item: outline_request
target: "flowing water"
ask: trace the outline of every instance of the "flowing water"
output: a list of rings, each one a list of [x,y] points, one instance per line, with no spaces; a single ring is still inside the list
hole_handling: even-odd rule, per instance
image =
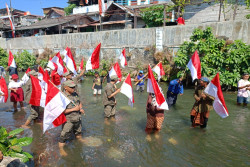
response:
[[[26,129],[21,135],[22,137],[26,136],[33,137],[33,143],[29,146],[23,148],[34,156],[33,160],[27,163],[30,166],[42,166],[77,167],[83,166],[106,167],[116,166],[149,167],[153,166],[156,167],[166,166],[175,167],[183,166],[187,167],[196,166],[230,166],[234,167],[245,166],[250,166],[249,142],[250,136],[249,126],[250,112],[249,107],[242,107],[236,106],[236,94],[232,93],[224,93],[225,100],[228,108],[230,116],[224,119],[220,118],[214,111],[211,111],[207,129],[194,128],[190,128],[190,118],[189,113],[194,102],[193,95],[194,89],[184,89],[184,96],[178,96],[177,105],[165,112],[165,118],[162,129],[158,135],[153,134],[149,136],[145,135],[146,115],[145,108],[147,97],[146,90],[142,93],[134,92],[135,100],[134,108],[129,108],[127,98],[122,94],[117,95],[117,110],[115,119],[104,122],[103,111],[102,96],[92,97],[92,77],[87,77],[79,86],[81,93],[81,98],[86,114],[82,116],[83,134],[83,143],[78,141],[73,138],[67,144],[65,149],[69,156],[63,157],[59,154],[58,143],[61,127],[53,129],[43,134],[41,124],[33,124],[30,129]],[[6,104],[1,104],[0,113],[0,125],[5,127],[10,130],[20,127],[25,121],[29,114],[28,106],[24,112],[13,113],[5,111],[13,110],[10,101]],[[160,83],[165,93],[167,89],[166,83]]]

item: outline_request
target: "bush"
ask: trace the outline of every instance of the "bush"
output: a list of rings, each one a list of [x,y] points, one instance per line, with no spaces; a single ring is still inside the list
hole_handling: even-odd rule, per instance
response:
[[[8,54],[4,49],[0,48],[0,66],[7,67],[8,65]]]
[[[28,52],[27,50],[22,51],[24,52],[19,53],[16,55],[14,55],[16,63],[18,67],[18,69],[23,71],[29,68],[30,67],[34,66],[36,63],[36,57]]]
[[[27,152],[24,152],[22,148],[23,146],[27,146],[31,144],[33,139],[30,137],[17,138],[16,135],[22,132],[24,130],[22,129],[16,129],[8,133],[5,128],[0,126],[0,149],[2,152],[4,156],[8,156],[18,158],[23,162],[25,162],[29,161],[29,159],[33,158],[33,156]]]
[[[237,82],[240,78],[243,72],[250,72],[250,45],[248,45],[239,40],[232,42],[227,42],[223,39],[218,39],[212,34],[212,30],[209,26],[207,29],[203,30],[199,29],[195,29],[192,36],[190,38],[192,42],[184,42],[180,47],[177,53],[177,57],[174,60],[177,67],[187,69],[187,65],[190,58],[197,49],[201,62],[201,72],[203,76],[207,76],[211,79],[215,76],[217,72],[220,72],[220,79],[223,86],[229,87],[234,86],[232,87],[237,87]]]

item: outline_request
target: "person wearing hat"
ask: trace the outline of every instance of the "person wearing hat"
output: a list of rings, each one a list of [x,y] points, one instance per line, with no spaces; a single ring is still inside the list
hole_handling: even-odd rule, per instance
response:
[[[175,79],[171,81],[170,81],[167,93],[167,102],[169,106],[175,105],[175,102],[176,104],[178,94],[183,95],[184,89],[183,90],[183,85],[182,81],[183,79],[181,76],[179,79]]]
[[[205,88],[206,88],[210,81],[207,77],[201,77],[200,82],[196,89],[195,90],[194,96],[195,102],[192,109],[190,114],[191,119],[192,127],[200,126],[202,128],[206,128],[209,116],[210,111],[213,109],[213,102],[215,98],[214,97],[209,95],[204,92]]]
[[[241,78],[238,82],[238,88],[237,101],[237,105],[241,105],[243,103],[244,106],[247,106],[248,102],[248,99],[250,95],[250,82],[248,81],[249,79],[249,75],[248,73],[244,73],[242,76],[242,80]]]
[[[145,87],[144,82],[144,75],[142,69],[139,73],[139,75],[137,75],[134,81],[139,83],[136,85],[136,91],[140,91],[138,90],[142,91],[140,92],[144,91],[144,85]]]
[[[79,82],[79,81],[83,75],[85,71],[85,69],[83,69],[80,74],[74,77],[72,76],[74,76],[72,72],[70,70],[70,72],[68,71],[63,74],[64,80],[65,80],[63,83],[62,81],[61,90],[63,93],[65,89],[64,88],[64,83],[65,81],[70,80],[74,81],[74,82],[76,85],[75,91],[79,94],[79,91],[77,85]]]
[[[93,94],[94,96],[98,94],[99,95],[101,95],[102,86],[103,80],[103,78],[101,78],[98,72],[95,72],[94,76],[95,76],[94,80],[93,81],[93,87],[92,85]]]
[[[43,108],[39,106],[36,106],[30,105],[30,114],[25,123],[25,124],[22,125],[23,128],[29,128],[28,126],[33,120],[37,120],[37,119],[42,116],[39,116],[42,114],[43,116]],[[32,84],[30,77],[29,79],[26,84],[25,87],[25,101],[28,105],[31,97],[32,89]],[[38,72],[36,72],[33,68],[32,71],[28,72],[27,76],[28,74],[29,78],[31,74],[33,77],[38,78]]]
[[[17,110],[17,102],[19,102],[22,110],[23,110],[24,104],[23,106],[24,97],[24,93],[22,87],[24,84],[24,82],[17,79],[19,79],[19,78],[17,74],[13,74],[12,76],[12,80],[10,82],[8,86],[11,91],[10,97],[10,101],[13,102],[14,111],[16,112]]]
[[[58,73],[57,70],[57,66],[51,73],[51,77],[50,75],[52,83],[58,87],[60,87],[61,83],[61,77]]]
[[[116,76],[111,76],[110,79],[111,79],[110,83],[107,83],[106,87],[104,89],[103,99],[104,111],[105,118],[109,118],[113,116],[115,116],[116,108],[116,102],[115,95],[120,92],[120,88],[118,89],[116,89],[115,84],[118,80],[118,77]]]
[[[82,108],[82,104],[78,95],[75,91],[76,84],[72,80],[68,80],[64,82],[64,87],[65,91],[64,91],[67,97],[67,98],[71,100],[71,103],[69,103],[64,111],[64,113],[66,117],[66,123],[64,123],[62,127],[62,131],[60,135],[59,142],[59,147],[61,155],[65,156],[68,154],[64,151],[63,147],[64,147],[66,142],[70,137],[73,132],[76,138],[81,140],[82,139],[81,134],[82,130],[81,117],[81,113],[85,114],[84,113],[84,111]]]

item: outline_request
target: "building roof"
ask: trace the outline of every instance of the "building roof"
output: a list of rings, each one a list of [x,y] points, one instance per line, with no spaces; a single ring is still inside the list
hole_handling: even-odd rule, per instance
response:
[[[87,18],[90,22],[93,22],[94,20],[88,16],[86,15],[80,14],[76,14],[78,15],[72,15],[63,17],[55,18],[46,18],[33,24],[29,26],[24,27],[16,28],[16,30],[22,30],[37,29],[46,28],[55,26],[64,24],[83,17]]]
[[[52,8],[64,10],[64,8],[58,7],[48,7],[46,8],[42,8],[43,10],[46,9],[51,9]]]
[[[7,15],[7,11],[6,8],[2,8],[1,10],[0,8],[0,15]],[[14,14],[15,13],[25,13],[25,11],[23,11],[16,9],[12,8]]]
[[[51,8],[49,12],[46,14],[49,15],[53,12],[54,12],[62,16],[65,16],[65,13],[63,9],[53,8]]]

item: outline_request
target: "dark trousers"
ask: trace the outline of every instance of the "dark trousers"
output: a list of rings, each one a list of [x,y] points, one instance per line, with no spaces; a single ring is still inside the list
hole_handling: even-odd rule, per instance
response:
[[[169,91],[167,93],[167,102],[169,106],[171,106],[175,104],[176,103],[178,94],[173,93]]]
[[[208,120],[208,118],[204,118],[204,122],[203,125],[200,125],[200,128],[206,128]],[[190,115],[192,116],[190,116],[191,120],[191,123],[195,122],[194,121],[195,116]]]

